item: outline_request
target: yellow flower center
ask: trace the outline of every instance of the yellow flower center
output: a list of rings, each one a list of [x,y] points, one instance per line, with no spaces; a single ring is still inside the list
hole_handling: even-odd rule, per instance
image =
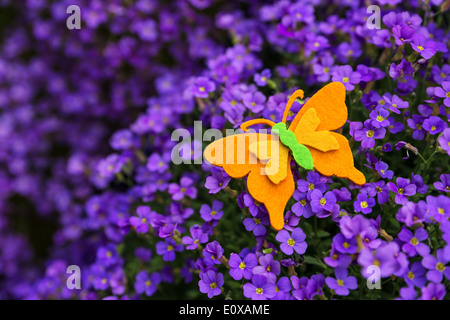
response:
[[[315,188],[314,184],[310,183],[309,182],[308,188],[309,190],[313,190]]]
[[[348,77],[344,77],[343,80],[343,82],[347,83],[348,81],[349,83],[349,78]]]
[[[366,201],[362,201],[361,203],[361,207],[363,208],[367,208],[368,207],[368,203]]]
[[[414,273],[410,271],[407,275],[409,279],[413,280],[415,276],[414,277]]]
[[[210,288],[213,289],[217,288],[217,284],[214,282],[213,281],[210,285]]]
[[[212,210],[210,214],[213,216],[217,214],[217,211],[213,210]]]
[[[174,250],[174,247],[172,245],[168,245],[167,250],[170,251]]]
[[[413,237],[410,241],[411,244],[413,245],[417,245],[419,242],[417,238]]]
[[[256,224],[260,224],[261,222],[262,221],[258,218],[254,218],[254,220]]]
[[[403,188],[399,188],[398,190],[398,194],[402,195],[404,193],[404,189]]]
[[[347,249],[348,247],[349,249],[350,245],[348,242],[344,242],[343,245],[343,247]]]
[[[295,245],[295,240],[291,238],[289,239],[288,239],[287,243],[290,247],[291,246]]]
[[[378,259],[374,259],[373,264],[377,266],[380,266],[381,264],[379,260]]]
[[[303,206],[305,206],[307,202],[306,199],[302,199],[301,201],[300,199],[300,204]]]
[[[149,280],[148,279],[145,283],[145,284],[147,287],[151,285],[153,283]]]
[[[423,46],[417,46],[417,47],[420,51],[424,50]]]
[[[368,138],[369,137],[370,138],[374,136],[374,131],[372,130],[368,130],[366,134]]]
[[[257,288],[256,291],[257,294],[262,294],[263,293],[263,289],[261,288]]]
[[[339,286],[343,286],[344,284],[343,280],[339,279],[338,278],[337,283]]]
[[[433,125],[431,128],[431,132],[432,131],[436,130],[436,126]]]
[[[199,91],[204,92],[206,90],[205,87],[203,87],[203,86],[199,88]]]
[[[323,197],[320,201],[320,203],[322,206],[326,204],[326,199],[324,198]]]
[[[330,70],[330,68],[326,67],[322,70],[326,73],[328,73]]]
[[[242,262],[239,264],[239,268],[243,270],[244,268],[245,270],[246,264],[243,262]]]
[[[446,267],[445,266],[443,263],[439,262],[438,264],[437,262],[436,268],[437,270],[442,272],[443,271],[444,271]]]
[[[384,119],[384,117],[383,117],[379,115],[378,115],[376,119],[378,122],[382,122]]]
[[[450,91],[446,93],[446,97],[449,98],[450,98]]]

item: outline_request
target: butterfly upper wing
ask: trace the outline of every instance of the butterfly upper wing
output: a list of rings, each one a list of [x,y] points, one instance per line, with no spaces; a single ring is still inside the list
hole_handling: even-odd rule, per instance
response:
[[[250,152],[250,145],[257,143],[264,143],[269,140],[279,139],[269,134],[244,133],[225,137],[213,142],[205,148],[204,155],[206,160],[212,164],[223,168],[227,174],[234,178],[241,178],[248,175],[247,182],[247,187],[249,192],[254,199],[264,204],[268,210],[272,227],[277,230],[281,230],[284,225],[284,211],[287,203],[295,190],[295,186],[290,166],[286,166],[286,178],[277,184],[273,183],[265,172],[265,163],[261,162],[254,153]]]
[[[320,120],[320,124],[317,126],[316,131],[331,131],[336,130],[343,126],[347,120],[348,114],[347,108],[345,102],[346,93],[344,85],[339,82],[332,82],[321,89],[308,100],[303,106],[293,120],[289,128],[295,132],[298,123],[304,114],[306,112],[310,109],[315,109],[317,116]]]
[[[354,167],[353,155],[347,139],[343,136],[337,133],[331,131],[338,129],[344,125],[348,116],[348,112],[345,103],[345,88],[342,83],[336,82],[327,85],[320,90],[307,101],[296,116],[289,127],[296,135],[298,142],[307,146],[312,155],[315,169],[323,175],[328,176],[336,175],[336,176],[349,179],[355,183],[361,185],[366,182],[364,175]]]

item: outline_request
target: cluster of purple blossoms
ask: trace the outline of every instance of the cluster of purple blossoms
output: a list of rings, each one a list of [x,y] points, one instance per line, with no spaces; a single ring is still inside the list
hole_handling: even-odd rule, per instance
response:
[[[165,298],[160,287],[175,287],[173,298],[194,298],[278,300],[385,298],[430,300],[448,298],[446,287],[450,278],[450,94],[449,33],[440,0],[416,1],[380,0],[382,28],[368,29],[366,3],[359,1],[279,0],[275,1],[147,0],[102,2],[98,0],[77,0],[82,12],[82,29],[73,31],[66,28],[68,2],[26,0],[24,4],[6,0],[0,3],[0,9],[14,14],[1,27],[0,96],[0,299],[132,299]],[[273,230],[267,209],[247,192],[244,179],[232,179],[224,170],[204,162],[197,164],[205,144],[188,139],[178,154],[184,163],[176,164],[171,160],[178,141],[172,139],[173,130],[183,128],[186,135],[195,135],[194,121],[202,121],[203,128],[236,129],[245,121],[261,117],[279,123],[291,93],[301,88],[308,98],[330,81],[344,83],[349,121],[339,132],[348,138],[356,167],[364,173],[367,181],[362,187],[337,177],[326,177],[313,170],[307,172],[291,164],[296,189],[285,211],[283,230]],[[82,269],[81,290],[69,290],[66,286],[68,265],[77,265]],[[382,281],[382,290],[369,290],[365,283],[377,267]],[[286,118],[292,121],[307,99],[295,101]],[[332,14],[324,14],[324,3]]]

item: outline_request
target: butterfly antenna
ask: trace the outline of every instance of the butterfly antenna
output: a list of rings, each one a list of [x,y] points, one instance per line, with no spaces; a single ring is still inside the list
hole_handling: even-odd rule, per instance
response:
[[[282,121],[284,123],[286,123],[287,118],[290,108],[297,98],[303,99],[304,95],[304,91],[302,90],[296,90],[291,96],[288,102],[287,103],[283,116]]]
[[[262,118],[258,119],[253,119],[245,122],[241,124],[240,128],[245,132],[247,131],[250,126],[258,124],[265,124],[271,127],[273,127],[276,123],[270,120]]]

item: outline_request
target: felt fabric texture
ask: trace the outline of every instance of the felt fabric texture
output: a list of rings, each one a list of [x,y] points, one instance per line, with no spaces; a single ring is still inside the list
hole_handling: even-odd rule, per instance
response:
[[[361,185],[366,182],[365,176],[354,167],[353,155],[347,139],[343,136],[333,131],[342,127],[347,120],[348,112],[345,103],[345,88],[342,83],[335,82],[327,85],[320,90],[308,100],[295,117],[287,130],[286,125],[286,119],[291,106],[297,98],[303,99],[303,90],[298,90],[293,93],[288,102],[280,124],[266,119],[255,119],[247,121],[240,126],[244,132],[251,126],[257,124],[266,124],[274,129],[274,134],[245,133],[226,137],[211,143],[204,151],[205,159],[212,164],[223,168],[232,178],[242,178],[248,175],[247,182],[248,191],[254,199],[264,204],[268,211],[272,227],[277,230],[281,230],[284,225],[284,210],[295,189],[295,185],[290,165],[292,157],[300,165],[309,170],[314,168],[324,176],[336,176],[349,179],[356,184]]]
[[[249,149],[261,162],[265,164],[264,170],[266,174],[273,183],[277,184],[286,179],[289,161],[289,149],[277,140],[267,140],[250,144]]]
[[[347,108],[345,103],[346,93],[344,85],[339,82],[332,82],[321,89],[307,101],[296,115],[289,128],[290,129],[295,132],[298,124],[303,115],[310,109],[315,109],[317,116],[320,120],[320,123],[316,129],[316,131],[331,131],[336,130],[343,126],[347,120],[348,114]]]
[[[249,127],[256,124],[265,124],[271,126],[269,127],[273,127],[274,124],[275,126],[275,122],[272,121],[267,119],[261,118],[259,119],[255,119],[249,120],[241,124],[240,128],[245,132],[248,130],[248,126]]]
[[[313,161],[311,154],[308,149],[303,145],[299,143],[295,133],[290,130],[286,129],[286,124],[281,122],[276,124],[273,128],[274,133],[278,134],[283,145],[287,146],[291,151],[294,159],[299,165],[308,170],[312,170],[314,168]]]
[[[338,82],[334,82],[327,85],[320,90],[309,99],[300,110],[288,128],[295,132],[299,143],[305,144],[311,153],[313,160],[315,169],[324,176],[336,176],[349,179],[356,184],[361,185],[366,182],[364,175],[354,167],[353,155],[347,139],[343,136],[337,133],[331,131],[341,128],[345,123],[348,117],[348,113],[345,101],[345,88],[343,84]],[[290,108],[290,99],[286,108]],[[297,95],[303,96],[303,91]]]
[[[285,206],[295,190],[295,186],[291,170],[289,164],[286,173],[286,178],[277,184],[273,183],[265,173],[265,164],[260,161],[250,150],[250,144],[259,143],[269,140],[274,140],[278,141],[278,137],[274,137],[269,134],[245,133],[223,138],[213,142],[207,146],[204,152],[206,160],[212,164],[223,168],[227,174],[234,178],[242,178],[248,175],[247,182],[248,191],[254,199],[264,204],[269,213],[271,226],[276,230],[281,230],[284,225],[284,214]],[[287,163],[290,164],[290,156]]]

